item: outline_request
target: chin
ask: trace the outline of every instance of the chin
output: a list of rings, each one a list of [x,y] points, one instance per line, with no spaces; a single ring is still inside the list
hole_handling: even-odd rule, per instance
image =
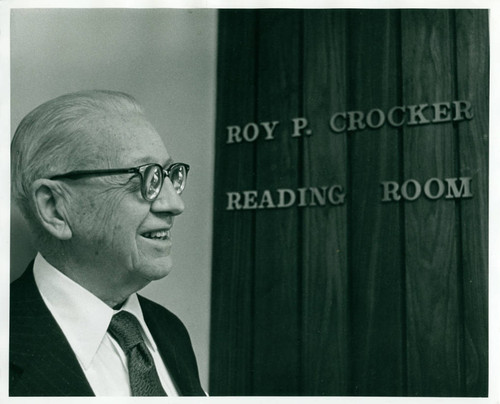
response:
[[[153,261],[146,266],[141,272],[151,281],[162,279],[170,273],[172,269],[172,261],[169,255],[166,257],[158,258]]]

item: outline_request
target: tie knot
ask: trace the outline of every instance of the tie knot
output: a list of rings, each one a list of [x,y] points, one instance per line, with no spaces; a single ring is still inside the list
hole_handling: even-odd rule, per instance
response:
[[[126,354],[129,350],[143,341],[140,324],[136,317],[130,313],[125,311],[121,311],[112,317],[108,330],[111,335],[119,344]]]

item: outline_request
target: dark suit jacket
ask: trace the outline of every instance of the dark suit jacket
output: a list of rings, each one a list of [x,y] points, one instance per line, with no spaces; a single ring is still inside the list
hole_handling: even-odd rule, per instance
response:
[[[10,312],[10,396],[93,396],[94,394],[69,344],[54,318],[43,301],[34,280],[33,271],[33,263],[31,263],[23,275],[11,285]],[[139,295],[139,298],[145,321],[157,345],[161,355],[178,390],[181,395],[205,395],[200,384],[196,360],[187,330],[178,318],[165,308]]]

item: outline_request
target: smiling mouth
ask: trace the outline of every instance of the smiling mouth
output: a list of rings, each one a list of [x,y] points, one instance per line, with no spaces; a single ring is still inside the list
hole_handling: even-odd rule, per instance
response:
[[[146,238],[157,240],[166,240],[170,238],[170,231],[168,230],[158,230],[160,231],[156,231],[144,233],[141,235]]]

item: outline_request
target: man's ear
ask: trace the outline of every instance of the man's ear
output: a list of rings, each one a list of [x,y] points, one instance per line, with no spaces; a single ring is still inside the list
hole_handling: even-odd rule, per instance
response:
[[[35,209],[35,213],[42,226],[52,235],[58,239],[63,240],[69,240],[72,236],[72,232],[67,219],[67,215],[61,189],[57,182],[47,179],[36,179],[32,185],[31,190],[31,194]]]

